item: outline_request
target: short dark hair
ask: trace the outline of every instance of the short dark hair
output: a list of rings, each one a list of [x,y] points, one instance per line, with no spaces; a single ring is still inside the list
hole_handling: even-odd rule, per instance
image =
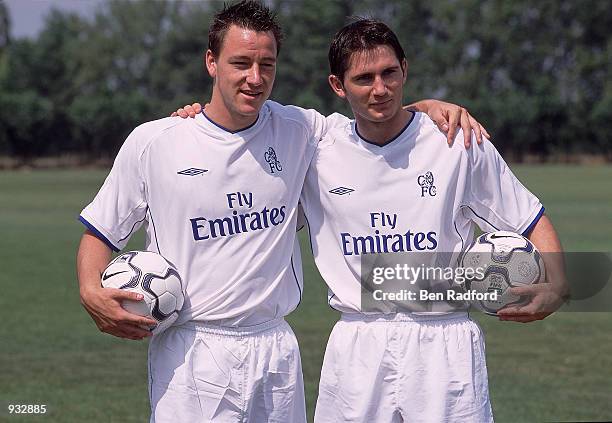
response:
[[[239,27],[252,30],[258,32],[264,32],[271,31],[275,37],[277,53],[279,53],[283,36],[281,28],[276,19],[276,14],[258,1],[248,0],[244,0],[230,6],[225,3],[222,10],[216,14],[209,28],[208,43],[208,47],[215,57],[219,54],[226,34],[231,25],[235,25]]]
[[[355,21],[345,26],[338,31],[334,37],[331,43],[328,55],[331,73],[343,81],[352,54],[356,52],[361,52],[373,49],[381,45],[387,45],[393,49],[397,57],[400,62],[405,59],[405,53],[395,33],[385,23],[372,19],[360,18]]]

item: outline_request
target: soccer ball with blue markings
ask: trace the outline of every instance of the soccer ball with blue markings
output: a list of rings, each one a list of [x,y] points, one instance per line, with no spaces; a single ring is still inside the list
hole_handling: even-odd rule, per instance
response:
[[[148,328],[154,335],[162,332],[176,321],[184,302],[184,291],[181,278],[175,267],[161,255],[151,251],[130,251],[117,256],[107,267],[102,275],[102,287],[122,289],[142,294],[144,298],[140,301],[122,301],[122,307],[128,312],[153,319],[157,321],[157,325]]]
[[[506,231],[495,231],[497,232],[486,233],[476,238],[469,248],[462,253],[459,259],[459,266],[465,269],[473,269],[479,276],[467,280],[465,287],[468,291],[487,294],[484,299],[476,299],[472,301],[472,305],[490,315],[496,315],[497,311],[506,306],[513,305],[524,305],[529,299],[509,293],[508,288],[545,282],[545,267],[540,253],[531,241],[519,234]],[[481,269],[477,273],[475,269]]]

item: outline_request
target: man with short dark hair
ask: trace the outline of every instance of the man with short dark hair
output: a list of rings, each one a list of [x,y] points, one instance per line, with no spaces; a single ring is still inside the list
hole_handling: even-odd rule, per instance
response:
[[[105,182],[91,204],[82,211],[80,219],[87,227],[78,251],[78,275],[82,302],[101,330],[124,338],[139,339],[149,334],[139,326],[150,324],[148,320],[128,313],[120,307],[120,300],[139,300],[133,295],[100,286],[100,276],[112,253],[125,247],[132,233],[144,223],[147,231],[146,249],[156,251],[175,264],[186,286],[185,304],[175,325],[152,339],[149,348],[149,380],[152,421],[209,422],[304,422],[306,418],[300,357],[296,338],[284,319],[300,302],[303,284],[299,248],[295,235],[299,195],[307,169],[319,141],[333,122],[314,111],[267,101],[274,82],[281,33],[270,11],[258,2],[244,1],[223,9],[213,20],[205,62],[208,73],[214,78],[212,97],[204,111],[193,120],[168,118],[146,123],[136,128],[125,141]]]
[[[88,229],[82,240],[78,256],[78,273],[83,303],[102,330],[123,337],[138,338],[149,334],[138,325],[147,322],[122,310],[117,300],[126,298],[121,290],[100,289],[100,275],[109,260],[111,251],[124,248],[132,233],[145,222],[147,235],[146,249],[158,252],[175,264],[185,284],[185,304],[175,325],[151,339],[149,350],[149,386],[152,422],[304,422],[306,418],[300,357],[296,337],[283,318],[299,304],[303,285],[299,247],[295,240],[296,208],[308,161],[326,125],[325,118],[315,112],[267,101],[274,83],[279,30],[272,14],[257,2],[242,2],[221,11],[212,24],[211,45],[205,59],[207,70],[214,79],[213,95],[204,113],[194,120],[168,118],[142,124],[131,133],[118,154],[110,174],[92,203],[81,212],[81,219]]]
[[[483,334],[477,324],[470,319],[463,304],[459,307],[447,301],[421,304],[415,307],[385,309],[364,307],[364,256],[379,254],[411,254],[412,259],[430,258],[434,266],[453,266],[455,257],[472,241],[475,224],[486,231],[505,230],[524,234],[543,252],[561,252],[560,242],[539,200],[516,179],[490,142],[466,150],[461,142],[449,147],[442,141],[446,138],[426,115],[401,108],[407,65],[403,49],[394,33],[383,22],[361,19],[342,28],[333,39],[329,53],[331,73],[329,83],[336,94],[350,103],[355,120],[341,122],[329,130],[319,144],[309,168],[301,198],[316,264],[329,289],[329,305],[343,314],[329,337],[322,370],[314,422],[487,422],[493,420],[489,398]],[[562,264],[549,255],[544,257],[548,284],[512,289],[514,294],[529,296],[530,303],[522,307],[510,307],[499,312],[501,319],[528,322],[544,318],[560,307],[565,291]],[[425,291],[448,290],[447,282],[426,279]]]

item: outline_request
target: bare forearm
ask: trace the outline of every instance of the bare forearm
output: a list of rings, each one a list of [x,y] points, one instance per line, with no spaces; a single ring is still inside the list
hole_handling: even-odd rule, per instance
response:
[[[552,284],[559,295],[565,296],[568,291],[564,268],[563,251],[560,241],[552,223],[546,215],[543,215],[538,222],[528,237],[542,254],[542,258],[546,269],[546,280]]]
[[[121,307],[121,301],[141,301],[143,298],[142,294],[126,290],[111,288],[101,288],[101,275],[108,264],[112,253],[109,247],[87,230],[82,237],[77,255],[77,273],[80,291],[81,303],[92,318],[100,330],[118,337],[137,340],[142,339],[151,335],[150,331],[143,329],[143,326],[152,326],[156,324],[155,320],[129,313]]]
[[[539,220],[528,237],[541,253],[546,271],[546,283],[540,283],[522,286],[517,286],[510,288],[510,292],[515,295],[529,297],[529,302],[525,305],[508,306],[497,312],[500,319],[505,320],[526,323],[542,320],[560,308],[569,291],[565,275],[561,244],[556,232],[549,218],[544,215]]]
[[[420,100],[418,101],[410,104],[403,107],[407,110],[415,112],[420,112],[427,113],[429,109],[430,103],[431,105],[431,100]]]
[[[107,245],[92,234],[91,232],[87,231],[82,236],[77,255],[77,275],[79,283],[80,292],[82,293],[100,287],[100,278],[102,273],[109,262],[111,257],[111,250]]]
[[[472,138],[471,134],[475,135],[476,139],[479,144],[483,141],[483,134],[486,138],[490,138],[489,134],[483,126],[475,119],[470,114],[465,108],[461,106],[432,99],[423,99],[408,105],[403,108],[413,112],[419,112],[427,114],[430,118],[437,126],[441,132],[446,134],[449,145],[453,143],[455,136],[458,132],[459,126],[462,130],[464,135],[464,145],[468,148],[470,147]]]

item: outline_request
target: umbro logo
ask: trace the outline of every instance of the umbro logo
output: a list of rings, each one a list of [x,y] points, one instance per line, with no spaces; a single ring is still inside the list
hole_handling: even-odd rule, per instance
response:
[[[207,169],[193,168],[189,168],[181,171],[178,171],[177,174],[189,176],[194,176],[202,174],[209,171]]]
[[[329,191],[330,193],[338,195],[343,195],[348,194],[356,190],[350,188],[344,187],[338,187]]]

